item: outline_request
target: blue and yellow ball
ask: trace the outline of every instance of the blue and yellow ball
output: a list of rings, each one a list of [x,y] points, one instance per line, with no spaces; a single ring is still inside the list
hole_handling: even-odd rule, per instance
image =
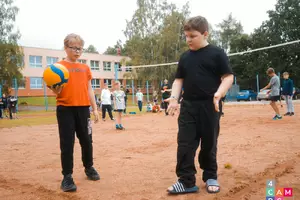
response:
[[[51,65],[50,65],[45,69],[43,74],[43,78],[45,82],[48,87],[54,87],[63,85],[67,83],[69,78],[69,73],[68,69],[64,66],[58,63],[56,63]]]

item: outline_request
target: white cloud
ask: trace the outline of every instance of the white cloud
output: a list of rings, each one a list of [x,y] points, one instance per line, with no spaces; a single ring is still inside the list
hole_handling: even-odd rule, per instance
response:
[[[91,44],[95,45],[99,52],[103,52],[107,47],[115,44],[118,39],[126,40],[122,31],[126,26],[126,19],[129,20],[136,9],[136,0],[43,0],[16,0],[16,4],[20,10],[19,14],[17,15],[16,26],[20,31],[22,35],[20,41],[20,45],[59,49],[63,48],[63,39],[67,34],[72,32],[80,34],[85,40],[87,45]],[[268,18],[266,11],[274,8],[276,0],[190,0],[191,15],[204,15],[212,24],[216,24],[220,22],[231,12],[243,24],[245,32],[252,32],[254,28],[259,27],[262,22]],[[181,0],[169,0],[181,6],[187,1]]]

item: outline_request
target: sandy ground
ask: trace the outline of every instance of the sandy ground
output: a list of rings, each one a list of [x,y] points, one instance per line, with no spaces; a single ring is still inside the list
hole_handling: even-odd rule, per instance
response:
[[[219,179],[222,189],[220,193],[216,195],[207,194],[201,179],[201,172],[198,166],[197,183],[200,187],[200,192],[195,194],[176,196],[168,196],[165,189],[176,181],[175,169],[176,161],[176,146],[177,126],[175,117],[165,117],[163,113],[128,116],[124,118],[124,124],[126,131],[118,132],[114,129],[114,125],[112,121],[101,122],[94,126],[93,132],[95,165],[101,176],[101,180],[97,182],[92,182],[86,179],[81,162],[80,144],[76,140],[74,158],[74,179],[78,188],[77,193],[67,194],[60,191],[61,173],[59,143],[56,125],[50,125],[30,127],[20,127],[12,129],[0,129],[1,136],[0,143],[0,200],[117,200],[192,200],[196,199],[215,200],[256,200],[265,199],[266,179],[276,179],[278,187],[293,187],[294,200],[300,199],[300,105],[296,104],[296,117],[286,117],[279,121],[272,121],[273,113],[268,105],[228,105],[225,109],[225,117],[221,119],[221,130],[219,141],[218,161],[219,165]],[[225,162],[232,164],[232,169],[224,169]]]

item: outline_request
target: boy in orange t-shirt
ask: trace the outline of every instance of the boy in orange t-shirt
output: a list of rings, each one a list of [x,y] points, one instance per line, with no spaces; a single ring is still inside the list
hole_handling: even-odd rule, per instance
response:
[[[49,88],[58,96],[56,97],[57,103],[57,112],[56,110],[59,131],[61,156],[62,173],[64,177],[61,184],[61,189],[65,192],[77,191],[77,188],[72,178],[73,168],[73,153],[75,137],[75,131],[81,145],[82,153],[82,159],[88,179],[93,180],[99,180],[100,176],[93,167],[93,156],[92,131],[89,107],[92,106],[95,122],[98,122],[99,117],[92,87],[91,82],[92,77],[90,69],[86,64],[82,64],[76,61],[82,54],[84,43],[83,39],[79,35],[73,34],[69,34],[64,41],[64,48],[67,55],[66,60],[58,62],[63,65],[68,69],[70,74],[68,83],[63,86],[58,86],[54,88]]]

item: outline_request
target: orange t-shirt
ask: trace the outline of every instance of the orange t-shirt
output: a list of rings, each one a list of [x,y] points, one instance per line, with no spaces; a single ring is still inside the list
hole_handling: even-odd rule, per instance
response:
[[[60,94],[58,94],[56,98],[57,102],[57,107],[58,105],[67,106],[90,106],[90,101],[88,93],[88,84],[90,80],[91,82],[92,77],[90,69],[86,64],[76,63],[72,63],[65,61],[60,61],[59,64],[61,64],[65,66],[69,71],[69,78],[68,83],[65,84]]]

